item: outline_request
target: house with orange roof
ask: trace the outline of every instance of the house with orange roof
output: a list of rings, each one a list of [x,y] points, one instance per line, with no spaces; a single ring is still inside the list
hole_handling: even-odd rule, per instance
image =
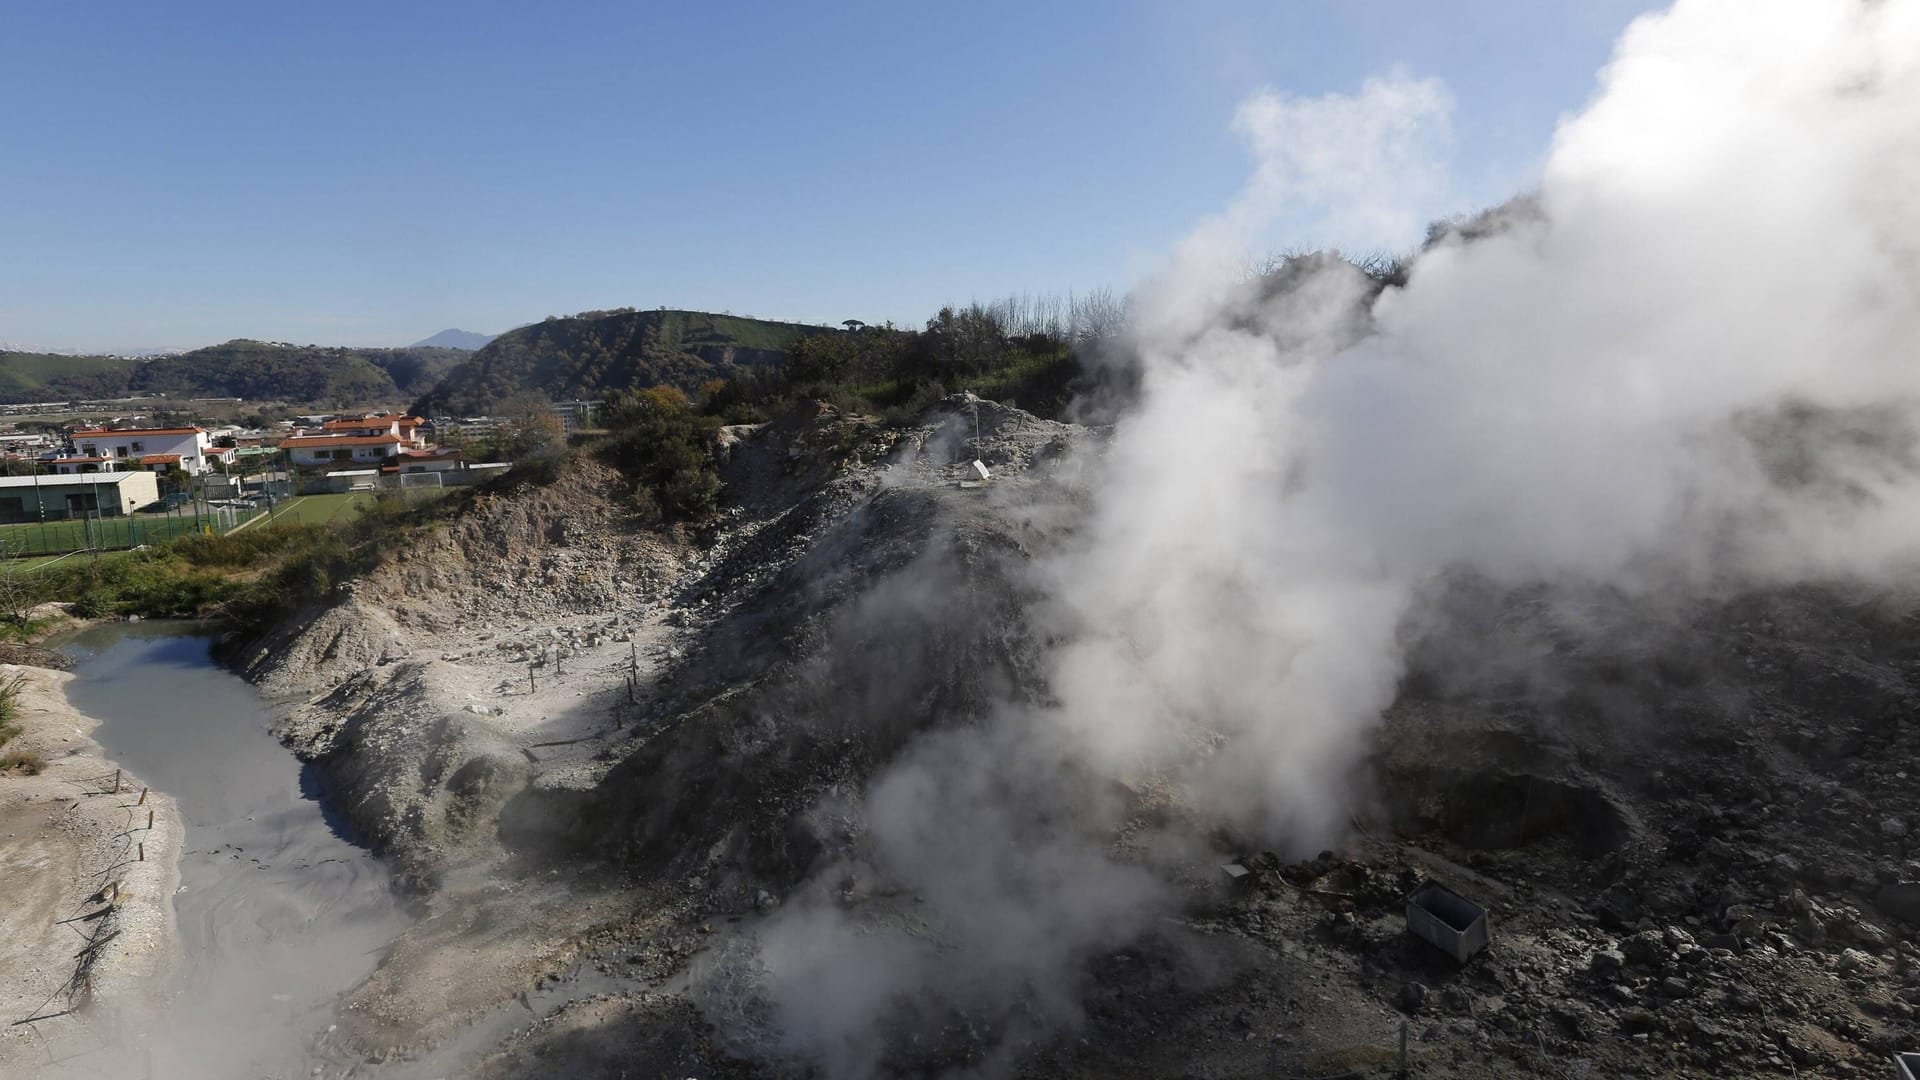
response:
[[[390,473],[435,472],[458,468],[462,457],[458,450],[436,448],[424,438],[422,419],[395,413],[369,416],[334,418],[282,440],[279,445],[293,467],[309,472],[333,472],[375,467]]]
[[[360,417],[340,417],[324,421],[317,430],[302,433],[309,435],[357,437],[375,437],[391,435],[399,438],[404,446],[424,449],[426,445],[423,432],[424,422],[421,418],[400,414],[376,414]]]

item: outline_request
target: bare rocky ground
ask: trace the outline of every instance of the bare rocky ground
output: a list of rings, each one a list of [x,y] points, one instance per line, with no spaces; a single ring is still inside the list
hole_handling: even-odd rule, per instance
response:
[[[758,1077],[796,1072],[759,1057],[705,995],[736,942],[829,864],[859,865],[859,822],[820,819],[920,732],[978,721],[1006,699],[1043,693],[1021,566],[1071,530],[1076,453],[1098,446],[1099,434],[957,399],[915,428],[893,431],[822,408],[730,433],[728,516],[708,532],[670,537],[635,526],[617,474],[587,462],[549,486],[495,497],[421,547],[396,553],[329,608],[245,649],[239,663],[270,691],[305,695],[283,734],[326,770],[339,807],[396,865],[423,912],[317,1049],[321,1075]],[[1277,853],[1141,788],[1112,853],[1128,859],[1146,833],[1180,834],[1205,854],[1169,872],[1186,903],[1082,974],[1080,1024],[1016,1035],[960,1016],[890,1057],[897,1075],[968,1074],[1014,1040],[1010,1072],[1031,1077],[1389,1076],[1401,1060],[1428,1076],[1804,1074],[1884,1072],[1889,1051],[1919,1044],[1920,960],[1907,919],[1920,923],[1920,799],[1909,776],[1920,634],[1911,599],[1808,588],[1665,602],[1459,580],[1437,595],[1412,647],[1413,671],[1381,729],[1351,834],[1338,851]],[[1460,966],[1405,933],[1405,895],[1434,876],[1490,909],[1493,945]],[[836,902],[877,925],[911,919],[910,904],[856,878]],[[964,487],[975,454],[995,470],[990,487]],[[1253,872],[1229,890],[1218,865],[1236,860]]]
[[[7,748],[38,752],[47,762],[41,774],[0,774],[0,973],[0,1076],[91,1077],[107,1072],[114,1048],[130,1033],[115,1024],[139,1025],[149,1006],[161,1003],[179,950],[172,902],[183,832],[173,800],[162,792],[149,792],[141,803],[142,782],[104,758],[90,736],[98,721],[74,711],[65,701],[66,672],[25,663],[0,663],[0,681],[22,679],[16,721],[23,729]],[[59,658],[34,657],[35,650],[13,647],[12,659],[54,662]]]

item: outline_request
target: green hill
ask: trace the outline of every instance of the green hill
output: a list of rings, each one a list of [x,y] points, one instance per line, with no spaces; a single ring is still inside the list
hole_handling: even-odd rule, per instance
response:
[[[690,311],[621,309],[550,319],[508,332],[470,356],[412,406],[419,415],[475,415],[490,412],[505,398],[531,390],[555,399],[598,398],[614,390],[669,384],[689,391],[743,367],[779,364],[786,359],[786,350],[802,335],[840,333],[820,327]]]
[[[434,348],[373,349],[287,345],[241,339],[177,355],[138,359],[0,353],[0,402],[111,398],[153,392],[173,397],[236,397],[252,401],[269,400],[334,408],[395,403],[425,393],[468,354],[458,349]]]
[[[0,351],[0,400],[9,403],[67,399],[71,395],[59,390],[48,390],[50,386],[76,380],[98,380],[110,384],[125,379],[139,361],[129,358],[105,356],[82,356]]]

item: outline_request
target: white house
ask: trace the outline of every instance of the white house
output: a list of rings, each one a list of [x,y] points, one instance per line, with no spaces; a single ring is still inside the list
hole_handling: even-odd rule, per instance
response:
[[[395,433],[369,436],[345,435],[297,436],[282,440],[280,447],[288,453],[291,464],[301,468],[354,465],[383,465],[399,454],[403,439]]]
[[[294,468],[332,473],[375,466],[386,472],[436,472],[460,467],[460,451],[436,449],[425,437],[423,420],[402,414],[383,414],[369,416],[335,418],[279,442]]]
[[[198,427],[75,431],[69,436],[76,453],[52,460],[57,472],[65,473],[124,471],[165,471],[176,466],[191,474],[208,472],[211,457],[215,457],[208,432]]]

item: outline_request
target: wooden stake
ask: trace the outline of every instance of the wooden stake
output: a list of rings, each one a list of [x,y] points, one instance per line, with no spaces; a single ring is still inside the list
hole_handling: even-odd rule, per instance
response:
[[[145,804],[148,794],[148,788],[143,787],[140,797],[136,804],[137,806]]]
[[[529,681],[530,693],[535,692],[536,687],[533,663],[529,661]]]
[[[144,844],[142,841],[138,846],[138,860],[144,862]]]
[[[113,793],[118,794],[121,788],[121,776],[122,770],[116,769],[114,781]]]
[[[154,812],[150,808],[148,818],[147,827],[148,831],[152,829],[154,822]]]

